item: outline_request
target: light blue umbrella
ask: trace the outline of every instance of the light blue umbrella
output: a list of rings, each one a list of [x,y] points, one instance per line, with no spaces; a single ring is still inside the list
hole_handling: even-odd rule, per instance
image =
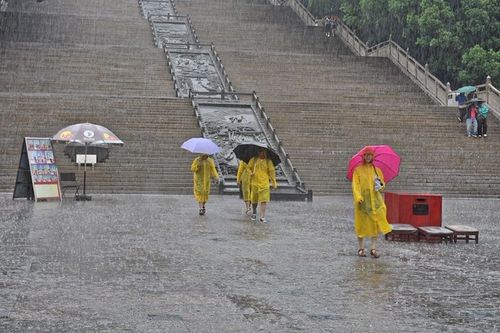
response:
[[[477,91],[475,86],[464,86],[456,90],[457,93],[462,93],[466,94]]]
[[[215,154],[221,151],[220,147],[209,139],[205,138],[191,138],[183,143],[180,147],[193,153],[206,154],[210,155]]]

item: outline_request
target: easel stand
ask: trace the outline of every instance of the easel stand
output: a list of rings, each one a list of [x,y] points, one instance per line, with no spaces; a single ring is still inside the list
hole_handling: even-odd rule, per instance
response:
[[[85,148],[85,152],[83,164],[84,164],[84,171],[83,190],[83,194],[77,197],[76,200],[79,201],[91,201],[93,197],[86,195],[86,178],[87,158],[87,147],[88,145],[86,143]],[[96,161],[96,155],[93,155],[94,159],[91,160],[93,161],[88,161],[92,163],[92,169]]]
[[[86,182],[86,165],[85,163],[84,176],[84,181],[83,190],[83,194],[76,197],[76,201],[91,201],[93,197],[86,195],[85,189],[87,187],[85,186]]]

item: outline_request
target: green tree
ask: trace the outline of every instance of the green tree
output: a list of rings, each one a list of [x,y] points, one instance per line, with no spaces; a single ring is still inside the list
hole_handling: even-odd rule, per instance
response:
[[[421,8],[420,16],[417,21],[419,31],[419,35],[415,44],[423,49],[422,56],[428,59],[429,69],[445,81],[454,81],[454,77],[453,72],[458,68],[460,59],[456,55],[460,54],[460,40],[454,31],[454,23],[455,19],[454,14],[450,6],[443,0],[422,0],[420,3]]]
[[[390,32],[392,39],[405,48],[414,46],[418,35],[418,30],[417,23],[419,6],[417,2],[412,0],[388,0],[388,9],[389,13],[388,18],[392,22]]]
[[[486,50],[477,45],[465,52],[462,58],[462,68],[459,72],[460,81],[464,84],[473,84],[475,85],[484,83],[487,76],[489,75],[492,79],[500,77],[500,51]]]
[[[404,48],[409,48],[410,54],[422,64],[428,63],[431,72],[444,82],[448,81],[453,85],[459,85],[464,78],[469,81],[477,76],[482,84],[487,71],[494,81],[498,76],[498,71],[493,68],[498,68],[498,57],[497,53],[500,48],[500,7],[497,0],[302,0],[316,16],[333,12],[339,15],[348,26],[355,31],[359,38],[371,45],[387,40],[389,36]],[[479,65],[485,61],[488,65],[483,66]],[[483,50],[478,50],[476,44]]]
[[[362,24],[362,19],[360,14],[361,12],[360,5],[359,1],[354,1],[342,0],[341,2],[340,9],[342,14],[342,18],[345,23],[352,29],[359,31]]]

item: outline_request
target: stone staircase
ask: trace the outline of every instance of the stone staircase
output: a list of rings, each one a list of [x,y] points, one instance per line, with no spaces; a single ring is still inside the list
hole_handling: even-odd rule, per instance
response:
[[[176,0],[178,12],[190,15],[200,40],[214,43],[236,90],[244,92],[256,91],[283,145],[305,184],[317,194],[350,193],[350,183],[344,178],[349,157],[366,144],[390,144],[402,155],[401,175],[390,184],[389,190],[438,193],[455,196],[498,196],[500,192],[500,140],[498,119],[489,118],[489,137],[485,139],[467,139],[462,125],[456,122],[455,110],[437,106],[414,84],[385,58],[356,58],[338,38],[324,38],[321,28],[304,27],[290,8],[271,6],[264,0]],[[22,141],[25,136],[50,136],[59,129],[70,124],[87,121],[105,125],[126,142],[125,147],[113,147],[107,160],[88,173],[87,193],[191,193],[192,179],[189,171],[192,155],[178,148],[186,138],[201,135],[191,105],[187,100],[177,99],[162,50],[154,47],[149,24],[140,15],[137,1],[65,0],[43,1],[19,0],[10,2],[6,12],[0,13],[0,171],[0,192],[11,192],[14,185]],[[60,170],[81,172],[63,153],[63,145],[55,145]]]
[[[454,196],[500,196],[500,155],[499,121],[490,116],[488,139],[470,139],[465,137],[464,125],[457,123],[454,109],[437,106],[409,79],[386,58],[362,58],[352,55],[339,39],[324,37],[320,28],[305,28],[289,8],[273,6],[262,0],[176,0],[177,10],[189,14],[200,39],[212,41],[217,48],[236,91],[256,90],[271,121],[304,182],[317,194],[350,193],[350,184],[345,178],[347,164],[350,157],[366,144],[391,144],[402,157],[401,175],[389,185],[389,190],[436,193]]]
[[[111,147],[109,159],[87,172],[87,193],[192,193],[192,176],[189,170],[192,159],[191,154],[178,148],[183,141],[200,133],[189,101],[176,98],[163,51],[154,47],[149,25],[141,16],[137,1],[100,1],[94,0],[37,2],[21,0],[10,2],[6,12],[0,13],[0,132],[0,192],[13,192],[23,137],[48,137],[67,125],[89,121],[108,127],[126,143],[124,147]],[[77,168],[64,153],[64,145],[54,144],[59,171],[76,171],[81,183],[83,171]]]
[[[111,147],[110,156],[104,163],[97,164],[94,170],[87,172],[87,188],[89,193],[190,193],[192,177],[189,171],[192,155],[179,148],[183,141],[192,136],[199,136],[200,132],[192,115],[192,109],[189,101],[172,98],[156,98],[93,96],[84,103],[81,96],[62,95],[54,96],[24,95],[21,102],[17,97],[2,96],[2,124],[9,122],[12,126],[3,126],[1,139],[2,153],[0,183],[0,191],[11,191],[14,184],[21,150],[22,141],[25,136],[40,137],[50,136],[66,125],[89,121],[112,129],[126,144],[122,147]],[[79,173],[78,179],[83,179],[82,170],[77,168],[64,153],[64,144],[54,144],[59,171],[75,171]],[[41,113],[45,119],[50,119],[40,124]]]

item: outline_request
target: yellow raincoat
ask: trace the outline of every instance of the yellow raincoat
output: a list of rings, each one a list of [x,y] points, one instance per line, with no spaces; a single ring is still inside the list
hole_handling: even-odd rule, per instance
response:
[[[274,189],[277,187],[275,169],[274,165],[270,159],[262,159],[257,156],[250,159],[247,167],[250,172],[251,180],[251,201],[253,204],[257,203],[266,202],[270,202],[270,181]]]
[[[208,201],[208,197],[210,193],[210,177],[218,179],[219,177],[218,173],[215,167],[215,164],[212,158],[208,157],[208,158],[204,160],[200,157],[195,158],[191,166],[191,171],[193,172],[194,184],[194,195],[197,202],[201,202],[203,203]]]
[[[361,238],[368,237],[376,237],[380,233],[386,234],[392,230],[391,226],[388,222],[386,216],[386,208],[383,196],[379,191],[375,191],[375,177],[378,176],[385,185],[383,174],[380,169],[375,167],[370,163],[363,163],[354,170],[352,181],[352,188],[354,204],[354,224],[356,235]],[[386,187],[383,185],[382,190]],[[375,168],[377,173],[375,173]]]
[[[237,175],[237,183],[240,184],[242,192],[243,200],[245,201],[249,201],[250,199],[250,172],[248,168],[248,164],[243,161],[240,161],[238,170]]]

